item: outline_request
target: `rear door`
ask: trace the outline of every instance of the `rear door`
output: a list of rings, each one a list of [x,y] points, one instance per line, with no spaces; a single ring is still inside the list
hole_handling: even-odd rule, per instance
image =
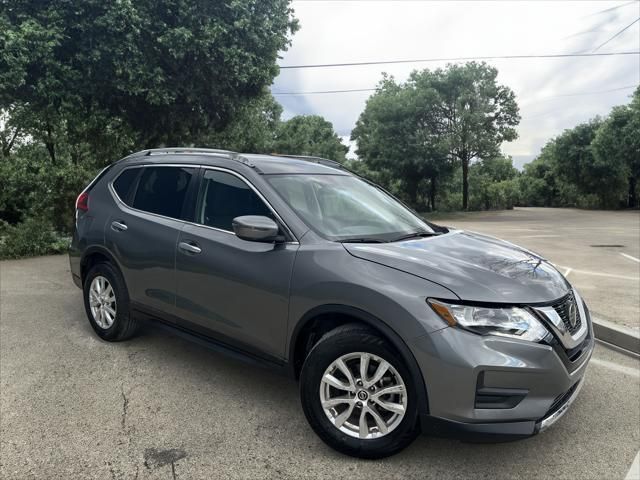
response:
[[[168,166],[152,165],[125,169],[110,186],[118,204],[105,228],[105,243],[119,261],[127,284],[131,301],[138,307],[143,307],[151,313],[166,313],[175,314],[175,251],[180,231],[185,224],[185,213],[197,175],[197,167],[187,166]]]
[[[280,244],[252,242],[239,239],[234,235],[231,223],[234,217],[245,215],[262,215],[271,217],[286,231],[284,225],[266,201],[249,182],[237,173],[223,169],[202,167],[199,198],[194,222],[186,225],[180,233],[176,258],[177,297],[176,302],[177,315],[191,327],[231,344],[235,344],[251,352],[278,358],[283,357],[287,325],[289,294],[289,283],[298,245],[292,237],[290,242]]]

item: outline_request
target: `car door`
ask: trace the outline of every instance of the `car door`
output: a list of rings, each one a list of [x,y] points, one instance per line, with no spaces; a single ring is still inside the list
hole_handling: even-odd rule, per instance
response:
[[[224,169],[203,167],[194,224],[187,224],[180,233],[176,258],[176,276],[177,286],[176,307],[178,316],[190,326],[229,344],[239,346],[250,353],[265,354],[269,357],[283,358],[284,353],[289,297],[289,284],[298,244],[292,241],[277,244],[246,241],[235,236],[231,223],[234,217],[245,215],[264,215],[272,218],[283,227],[282,222],[265,200],[249,182],[237,173]]]
[[[120,262],[131,300],[135,306],[157,314],[167,313],[175,315],[175,251],[180,230],[184,227],[183,213],[189,200],[188,193],[196,179],[197,167],[183,166],[164,166],[156,165],[126,168],[110,186],[118,203],[105,228],[105,244]]]

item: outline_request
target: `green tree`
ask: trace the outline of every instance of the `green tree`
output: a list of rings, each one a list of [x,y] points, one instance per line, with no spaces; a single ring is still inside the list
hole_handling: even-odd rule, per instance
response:
[[[437,93],[439,101],[438,114],[447,137],[449,154],[460,161],[462,172],[462,207],[465,211],[468,207],[469,187],[469,167],[474,158],[484,159],[499,156],[501,143],[517,139],[516,127],[520,121],[519,111],[513,91],[508,87],[498,84],[497,79],[498,70],[484,63],[470,62],[461,65],[455,64],[433,71],[425,70],[411,74],[411,81],[420,90],[434,89]]]
[[[272,153],[277,128],[280,123],[282,108],[271,94],[264,94],[242,106],[223,131],[215,132],[205,139],[203,143],[213,147],[227,149],[240,152],[265,153]]]
[[[448,157],[447,145],[437,114],[438,93],[430,88],[423,89],[411,81],[399,86],[391,77],[384,77],[375,94],[368,99],[365,109],[359,118],[351,138],[358,143],[357,154],[371,170],[390,173],[384,177],[392,176],[400,179],[408,202],[419,209],[425,206],[419,195],[421,185],[428,180],[428,207],[435,211],[437,190],[440,179],[452,169]]]
[[[282,123],[277,127],[273,148],[275,152],[282,154],[317,156],[345,163],[345,156],[349,148],[342,143],[340,138],[335,132],[332,124],[319,115],[300,115]]]
[[[614,107],[610,115],[597,131],[592,143],[594,158],[594,163],[601,167],[600,172],[608,167],[614,170],[621,170],[620,175],[626,176],[628,188],[627,203],[628,207],[633,208],[638,207],[638,198],[637,187],[640,176],[640,86],[634,93],[632,103],[628,106],[620,106]]]
[[[57,138],[66,133],[71,138],[92,138],[95,131],[106,121],[119,132],[133,129],[135,147],[195,142],[210,131],[222,129],[245,102],[260,95],[278,73],[277,54],[289,45],[288,35],[298,27],[287,0],[241,0],[230,2],[200,0],[132,1],[106,2],[99,0],[84,0],[80,2],[59,2],[35,0],[0,0],[0,108],[6,109],[15,104],[30,109],[36,120],[30,134],[45,144],[51,158],[55,162]]]
[[[25,141],[25,127],[23,117],[23,109],[13,107],[13,108],[5,110],[0,110],[0,156],[4,157],[8,157],[13,149]]]
[[[517,180],[518,172],[513,166],[511,157],[499,156],[499,157],[483,159],[471,165],[469,173],[470,185],[470,199],[469,204],[471,208],[485,210],[511,208],[516,203],[518,186]]]
[[[567,206],[558,203],[559,193],[559,178],[554,168],[552,161],[552,155],[553,143],[549,142],[542,149],[541,153],[531,162],[524,165],[523,172],[519,179],[519,186],[521,194],[521,200],[525,206],[549,207],[558,206]]]
[[[581,195],[595,195],[601,208],[618,207],[622,189],[625,183],[625,169],[624,160],[618,156],[612,155],[596,156],[592,145],[597,133],[603,124],[603,120],[597,117],[588,122],[580,124],[573,128],[565,131],[554,140],[553,157],[556,171],[560,176],[576,186]]]

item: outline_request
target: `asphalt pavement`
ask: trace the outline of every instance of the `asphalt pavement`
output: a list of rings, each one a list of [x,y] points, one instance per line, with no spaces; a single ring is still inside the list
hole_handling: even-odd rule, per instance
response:
[[[246,479],[354,478],[443,479],[464,478],[483,479],[625,479],[640,448],[640,361],[597,345],[583,390],[567,415],[546,432],[527,440],[497,444],[471,444],[455,440],[421,437],[398,456],[378,461],[366,461],[343,456],[326,447],[310,429],[300,408],[297,385],[293,380],[230,359],[159,330],[148,328],[130,342],[110,344],[96,338],[83,312],[81,292],[72,284],[65,255],[0,262],[0,479],[54,478],[145,479],[199,479],[223,478]]]

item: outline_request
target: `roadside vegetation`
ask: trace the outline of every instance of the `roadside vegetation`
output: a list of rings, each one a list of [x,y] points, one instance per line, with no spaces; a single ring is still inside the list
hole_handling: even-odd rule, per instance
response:
[[[347,159],[348,150],[327,120],[317,115],[304,115],[282,120],[282,108],[268,90],[277,73],[277,54],[287,48],[298,25],[287,0],[261,0],[248,9],[243,2],[205,2],[196,9],[190,0],[124,3],[93,0],[45,4],[33,0],[1,3],[0,12],[0,259],[65,251],[73,223],[75,197],[101,168],[135,150],[165,146],[206,146],[247,152],[315,155],[339,161],[352,170],[379,183],[417,209],[423,212],[512,208],[516,205],[598,208],[637,207],[640,170],[640,88],[629,105],[615,107],[607,118],[595,118],[550,140],[538,157],[519,172],[501,151],[502,143],[515,140],[520,119],[513,90],[497,82],[497,69],[483,63],[456,64],[443,69],[415,71],[404,84],[384,75],[363,111],[351,136],[357,144],[357,159]]]
[[[512,160],[500,152],[501,144],[517,138],[516,128],[520,119],[514,94],[508,87],[496,83],[497,70],[485,64],[471,63],[451,65],[444,69],[416,71],[402,84],[387,76],[383,77],[375,94],[371,96],[352,133],[352,139],[357,142],[359,160],[350,162],[352,168],[380,183],[420,211],[441,211],[507,209],[519,206],[568,207],[605,209],[638,208],[638,181],[640,174],[640,87],[635,90],[630,105],[615,106],[608,117],[592,119],[564,132],[546,144],[539,155],[520,172],[513,167]]]

